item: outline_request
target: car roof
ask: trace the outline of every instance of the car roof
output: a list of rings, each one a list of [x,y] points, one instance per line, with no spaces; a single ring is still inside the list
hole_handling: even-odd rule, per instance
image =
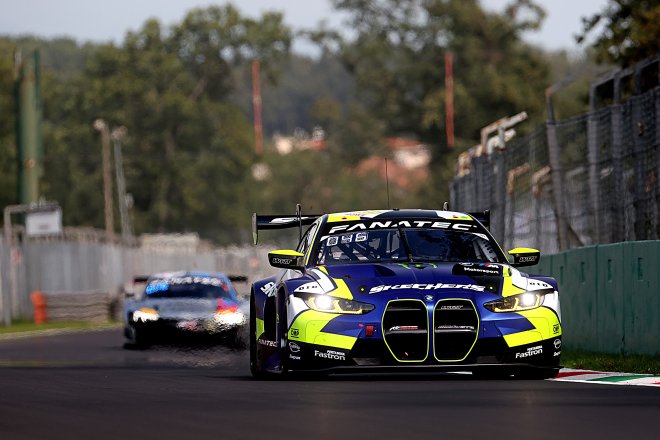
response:
[[[182,278],[183,277],[209,277],[225,279],[226,275],[223,273],[214,272],[194,271],[171,271],[169,272],[161,272],[152,274],[149,278],[154,279]]]
[[[393,209],[389,210],[368,210],[362,211],[342,212],[327,214],[327,222],[354,221],[362,221],[372,219],[409,219],[411,218],[424,219],[459,220],[464,221],[474,221],[473,217],[466,213],[451,211],[436,210],[416,209]]]

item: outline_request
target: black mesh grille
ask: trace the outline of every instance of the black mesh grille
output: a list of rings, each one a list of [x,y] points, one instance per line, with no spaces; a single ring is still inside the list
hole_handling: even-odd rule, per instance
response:
[[[434,327],[434,351],[436,359],[440,361],[459,361],[464,359],[469,353],[478,335],[479,320],[473,305],[469,300],[452,299],[450,300],[442,300],[437,303],[434,312],[433,329]]]
[[[421,362],[426,359],[428,351],[428,313],[424,303],[414,300],[397,300],[389,303],[383,316],[383,333],[385,341],[396,360],[401,361]]]

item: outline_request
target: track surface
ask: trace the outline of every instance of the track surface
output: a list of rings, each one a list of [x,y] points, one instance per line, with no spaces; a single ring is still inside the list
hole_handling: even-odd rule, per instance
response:
[[[303,381],[255,381],[249,377],[247,352],[215,347],[190,349],[178,347],[157,347],[144,351],[124,350],[119,330],[71,334],[0,342],[0,438],[8,440],[19,439],[138,438],[299,439],[418,439],[524,438],[537,439],[657,439],[660,414],[660,392],[657,388],[523,380],[489,381],[476,380],[467,375],[345,376]]]

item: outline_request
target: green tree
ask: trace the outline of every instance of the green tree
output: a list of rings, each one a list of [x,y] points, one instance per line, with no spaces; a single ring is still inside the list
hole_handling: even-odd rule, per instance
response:
[[[15,45],[12,41],[0,37],[0,207],[17,203],[16,174],[15,122],[14,83],[14,68],[13,61]]]
[[[575,38],[579,43],[584,42],[587,37],[597,29],[601,29],[592,46],[595,50],[596,59],[600,62],[610,62],[623,67],[629,66],[647,57],[654,56],[660,53],[660,5],[657,1],[649,0],[610,0],[607,6],[600,12],[591,16],[583,18],[583,31]]]

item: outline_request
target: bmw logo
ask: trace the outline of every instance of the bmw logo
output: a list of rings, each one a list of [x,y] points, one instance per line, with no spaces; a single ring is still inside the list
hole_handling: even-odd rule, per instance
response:
[[[431,295],[425,295],[424,298],[424,300],[428,302],[432,302],[434,299],[435,298]]]

